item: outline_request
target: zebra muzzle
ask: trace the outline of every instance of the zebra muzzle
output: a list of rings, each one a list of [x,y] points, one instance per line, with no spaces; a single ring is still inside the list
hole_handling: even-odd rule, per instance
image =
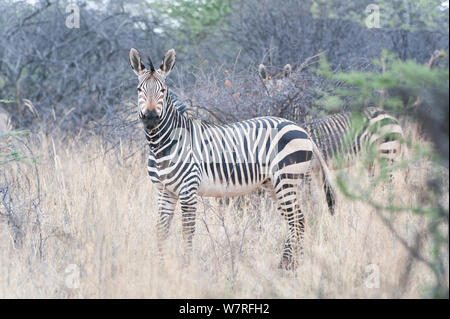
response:
[[[150,130],[154,128],[158,125],[159,119],[159,117],[156,111],[152,110],[153,111],[145,111],[143,114],[142,110],[139,114],[139,117],[142,121],[145,127]]]

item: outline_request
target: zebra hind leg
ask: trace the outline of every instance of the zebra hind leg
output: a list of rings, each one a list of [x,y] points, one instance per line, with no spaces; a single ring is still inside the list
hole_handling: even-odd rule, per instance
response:
[[[289,234],[284,245],[282,257],[278,268],[289,270],[295,270],[298,262],[297,259],[303,256],[303,249],[302,244],[304,235],[305,223],[304,215],[300,209],[297,197],[297,186],[291,184],[289,188],[285,188],[277,195],[278,209],[288,223],[289,229]]]
[[[325,175],[322,172],[322,179],[325,195],[326,193],[326,199],[328,207],[329,210],[331,215],[334,215],[336,211],[336,199],[335,194],[334,194],[332,189],[328,183],[327,183]]]

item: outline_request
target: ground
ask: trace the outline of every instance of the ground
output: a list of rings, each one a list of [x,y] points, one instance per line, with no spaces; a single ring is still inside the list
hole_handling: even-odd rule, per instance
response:
[[[30,213],[22,227],[22,236],[15,236],[10,224],[4,219],[0,219],[0,297],[25,298],[242,298],[363,298],[422,297],[433,282],[433,276],[426,264],[415,262],[408,274],[404,270],[410,261],[408,252],[399,240],[383,222],[379,213],[365,203],[349,201],[340,194],[337,215],[329,215],[324,196],[317,185],[313,185],[312,196],[303,198],[303,208],[307,221],[304,257],[295,273],[277,269],[287,228],[282,218],[275,212],[272,201],[263,195],[253,194],[241,202],[231,201],[228,205],[205,197],[198,205],[197,229],[194,241],[193,259],[189,267],[183,267],[183,259],[180,211],[178,206],[168,242],[168,255],[164,265],[159,264],[156,244],[155,225],[157,214],[156,193],[146,172],[145,148],[125,160],[116,150],[103,155],[102,140],[95,137],[82,143],[72,140],[60,141],[42,135],[32,149],[38,157],[39,188],[41,195],[39,214]],[[412,205],[420,200],[420,190],[430,163],[424,162],[397,172],[392,186],[383,186],[376,189],[376,198],[382,201],[390,200],[406,205]],[[399,235],[412,245],[416,234],[424,228],[426,222],[422,217],[406,212],[388,216]],[[32,164],[23,170],[23,176],[29,175],[32,190],[37,187]],[[355,167],[348,170],[348,175],[360,180],[368,177],[357,176],[359,169]],[[421,251],[425,256],[429,256],[429,238],[425,238]],[[411,130],[414,139],[420,140],[415,131]],[[448,270],[448,250],[445,261]]]

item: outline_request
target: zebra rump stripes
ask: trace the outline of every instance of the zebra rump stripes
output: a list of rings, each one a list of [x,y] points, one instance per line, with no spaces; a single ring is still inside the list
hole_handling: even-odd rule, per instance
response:
[[[357,114],[353,114],[349,112],[338,113],[319,120],[301,124],[306,129],[321,151],[323,156],[326,160],[330,160],[338,155],[343,159],[346,166],[352,165],[360,152],[373,147],[378,154],[379,158],[386,160],[390,164],[397,160],[401,155],[402,147],[403,131],[397,120],[380,108],[370,107]],[[328,161],[331,168],[338,168],[337,163]]]
[[[243,195],[259,188],[267,189],[276,201],[277,209],[286,220],[289,226],[289,235],[284,244],[283,256],[280,265],[285,268],[295,267],[295,258],[301,251],[301,242],[304,231],[304,218],[297,196],[299,186],[309,175],[312,167],[321,166],[330,210],[334,210],[334,196],[328,170],[319,150],[304,130],[291,121],[273,117],[263,117],[221,126],[203,122],[187,116],[174,101],[165,83],[165,79],[175,64],[175,53],[173,49],[167,52],[159,69],[146,69],[136,49],[130,49],[130,63],[139,80],[138,91],[139,116],[143,122],[149,147],[148,172],[159,193],[158,206],[159,211],[158,234],[158,242],[161,255],[163,257],[164,245],[177,201],[181,203],[183,234],[186,256],[189,260],[195,228],[195,214],[198,195],[209,197],[222,197]]]
[[[350,166],[356,162],[357,158],[361,151],[371,149],[376,150],[380,159],[384,159],[389,163],[393,163],[401,157],[402,149],[403,132],[398,120],[380,108],[374,107],[368,107],[357,113],[346,112],[342,112],[313,121],[300,124],[309,134],[321,151],[323,156],[331,169],[335,169],[343,167]],[[292,68],[288,63],[280,74],[271,77],[265,66],[261,64],[258,70],[260,75],[270,94],[278,93],[282,93],[285,88],[287,79],[292,72]],[[337,157],[345,160],[337,165],[336,161],[329,162]],[[372,162],[370,169],[375,168]]]

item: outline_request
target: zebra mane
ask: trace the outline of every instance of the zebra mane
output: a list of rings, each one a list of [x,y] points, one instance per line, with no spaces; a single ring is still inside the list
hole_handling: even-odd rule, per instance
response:
[[[189,116],[188,115],[187,109],[185,105],[171,89],[170,90],[169,88],[168,93],[173,104],[175,106],[179,113],[185,116]]]

